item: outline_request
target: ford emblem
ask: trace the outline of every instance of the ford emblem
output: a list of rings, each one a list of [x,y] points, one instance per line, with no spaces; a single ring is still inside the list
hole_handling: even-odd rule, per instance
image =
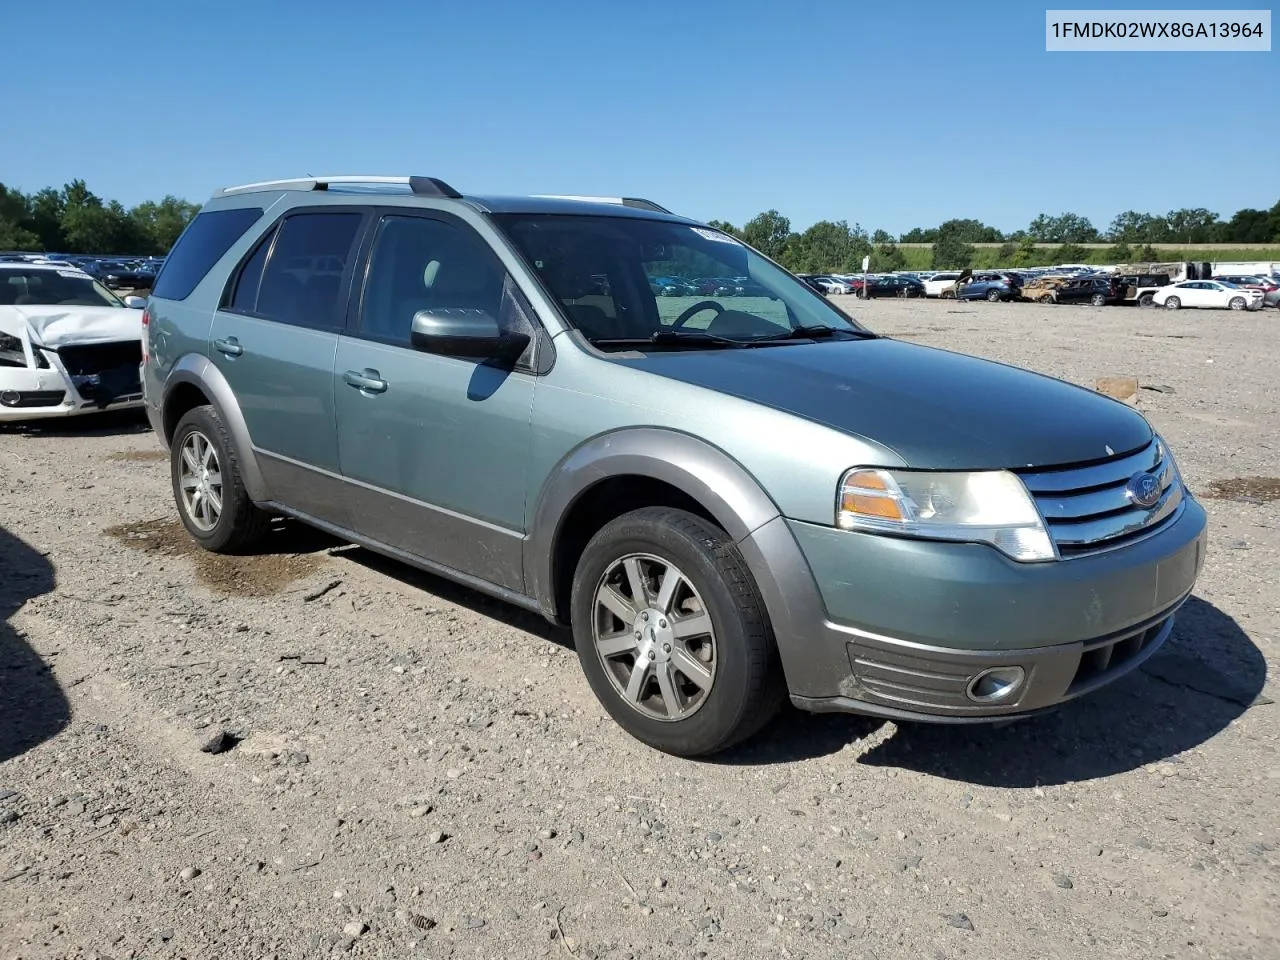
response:
[[[1133,475],[1126,484],[1125,491],[1127,497],[1136,505],[1143,508],[1149,508],[1155,505],[1160,498],[1162,492],[1160,480],[1150,472],[1140,472]]]

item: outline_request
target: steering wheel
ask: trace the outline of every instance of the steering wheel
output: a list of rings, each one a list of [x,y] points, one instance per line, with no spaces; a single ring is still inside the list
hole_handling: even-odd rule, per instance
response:
[[[713,300],[705,300],[696,303],[687,308],[677,317],[672,326],[673,330],[681,328],[695,315],[705,309],[713,309],[718,315],[724,312],[724,307],[719,303]]]

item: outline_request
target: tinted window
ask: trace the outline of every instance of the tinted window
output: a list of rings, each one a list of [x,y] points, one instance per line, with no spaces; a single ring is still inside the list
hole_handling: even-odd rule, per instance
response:
[[[258,293],[267,256],[273,239],[277,231],[273,229],[261,241],[239,274],[229,306],[233,311],[250,313],[255,312]]]
[[[214,265],[263,213],[262,208],[252,207],[201,212],[187,227],[168,256],[153,289],[153,295],[163,299],[182,300],[189,296]]]
[[[357,212],[292,214],[283,221],[259,288],[255,313],[266,318],[295,325],[321,329],[334,329],[340,326],[344,271],[364,214]]]
[[[416,217],[389,216],[379,224],[366,284],[360,330],[364,336],[395,343],[408,343],[413,314],[423,309],[464,308],[481,310],[498,320],[506,273],[486,245],[470,231],[442,221]]]

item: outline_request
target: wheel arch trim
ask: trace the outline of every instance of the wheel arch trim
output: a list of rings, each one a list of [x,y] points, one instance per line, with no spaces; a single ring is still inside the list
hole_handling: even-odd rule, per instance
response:
[[[564,611],[557,611],[554,572],[555,549],[564,530],[564,521],[583,496],[603,481],[625,476],[637,476],[660,481],[678,489],[701,504],[736,544],[742,542],[760,527],[781,514],[778,507],[744,466],[719,448],[690,434],[665,428],[637,427],[621,429],[592,437],[575,447],[551,470],[543,484],[531,516],[525,545],[526,593],[535,598],[544,614],[552,619]]]
[[[161,407],[162,423],[167,423],[167,410],[172,393],[181,385],[194,386],[206,396],[224,424],[236,447],[235,456],[245,488],[251,500],[258,503],[269,499],[268,491],[255,452],[245,419],[233,391],[223,374],[209,358],[199,354],[187,354],[174,363],[165,381]],[[172,440],[171,434],[164,437],[167,444]]]

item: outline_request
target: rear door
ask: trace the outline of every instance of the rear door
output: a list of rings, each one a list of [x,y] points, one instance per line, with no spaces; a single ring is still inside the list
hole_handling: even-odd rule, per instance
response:
[[[1192,281],[1178,286],[1173,295],[1179,297],[1184,307],[1202,307],[1208,305],[1205,288],[1205,284],[1199,281]]]
[[[358,207],[330,207],[291,210],[248,254],[230,280],[212,324],[209,355],[229,383],[239,403],[272,500],[327,522],[345,526],[348,516],[342,493],[333,398],[334,361],[352,280],[356,245],[369,214]]]
[[[379,212],[354,329],[339,339],[333,388],[336,392],[338,450],[353,509],[352,530],[412,555],[514,591],[523,592],[522,544],[525,527],[525,490],[535,378],[530,367],[533,347],[513,370],[487,362],[426,353],[412,346],[409,332],[414,314],[422,309],[456,308],[484,311],[506,327],[533,335],[536,318],[495,254],[470,226],[449,214],[396,208]]]

